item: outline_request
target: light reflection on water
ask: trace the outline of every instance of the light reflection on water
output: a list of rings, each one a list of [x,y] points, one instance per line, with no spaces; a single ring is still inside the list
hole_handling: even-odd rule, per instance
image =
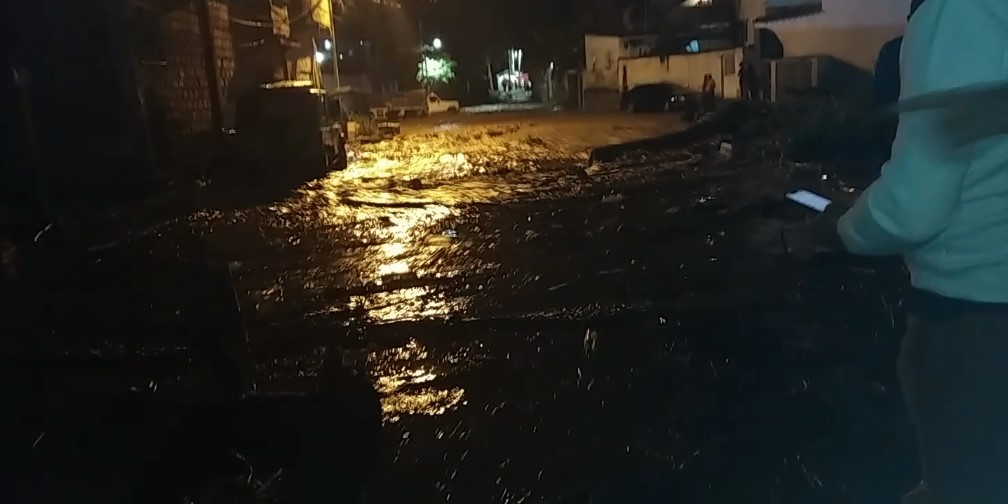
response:
[[[335,173],[318,184],[302,189],[296,197],[271,209],[282,215],[293,211],[330,229],[330,244],[319,246],[320,250],[340,252],[323,270],[346,272],[353,283],[378,287],[366,293],[350,296],[349,307],[364,310],[370,319],[379,322],[390,322],[449,316],[471,304],[466,299],[451,299],[428,287],[413,287],[427,277],[440,278],[448,273],[438,270],[437,256],[445,249],[457,246],[455,242],[441,238],[442,221],[457,214],[459,202],[469,198],[453,196],[450,190],[442,191],[434,198],[408,191],[400,192],[379,186],[361,187],[347,181]],[[338,312],[347,306],[340,299],[340,305],[316,310],[331,313]],[[352,242],[347,244],[347,232]]]
[[[429,318],[445,317],[464,310],[470,305],[469,299],[454,297],[450,298],[443,294],[434,293],[430,287],[420,286],[399,289],[362,295],[351,296],[350,302],[355,308],[363,309],[374,322],[384,323],[397,322]]]
[[[377,390],[382,396],[382,406],[384,415],[387,421],[396,422],[404,415],[425,415],[434,416],[443,414],[457,407],[462,401],[465,393],[464,389],[456,387],[436,387],[437,374],[434,363],[430,362],[427,350],[414,339],[405,345],[372,353],[369,357],[369,366],[374,377]]]
[[[450,198],[439,198],[431,200],[413,195],[380,190],[370,191],[356,191],[346,199],[328,198],[324,200],[327,204],[322,214],[329,217],[333,225],[345,225],[349,220],[355,223],[355,232],[360,240],[366,244],[344,260],[362,282],[385,287],[388,289],[350,296],[350,305],[365,311],[371,320],[381,323],[388,323],[448,316],[469,306],[468,299],[448,297],[426,286],[404,286],[397,289],[388,283],[392,280],[408,276],[421,280],[425,275],[436,276],[441,272],[432,269],[434,255],[445,248],[454,246],[451,241],[441,241],[433,245],[428,238],[441,235],[437,228],[443,221],[457,214],[456,201]],[[325,181],[322,192],[331,194],[340,180],[333,176]]]
[[[377,272],[378,276],[382,277],[394,275],[401,275],[409,273],[411,270],[409,265],[404,261],[396,261],[387,263],[379,265]]]

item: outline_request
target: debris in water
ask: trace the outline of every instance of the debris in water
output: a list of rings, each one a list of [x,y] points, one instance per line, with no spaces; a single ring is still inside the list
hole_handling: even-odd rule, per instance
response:
[[[719,149],[719,155],[724,158],[730,159],[733,154],[733,147],[731,143],[725,142],[721,142]]]
[[[585,175],[591,176],[594,175],[603,170],[603,167],[597,164],[593,164],[584,170]]]
[[[50,223],[35,235],[33,241],[36,243],[38,243],[42,237],[54,227],[54,223]]]
[[[589,328],[588,328],[585,335],[583,344],[586,355],[591,355],[594,351],[596,347],[598,334],[597,332]]]

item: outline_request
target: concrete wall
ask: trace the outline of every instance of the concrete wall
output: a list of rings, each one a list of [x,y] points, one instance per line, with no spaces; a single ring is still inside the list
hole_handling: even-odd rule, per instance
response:
[[[847,27],[797,27],[791,26],[779,27],[770,25],[770,27],[781,41],[785,57],[828,55],[862,70],[872,73],[879,50],[886,42],[901,35],[904,27],[900,25]]]
[[[210,90],[207,78],[206,61],[200,21],[194,5],[189,4],[160,17],[160,41],[163,47],[163,65],[142,65],[143,80],[159,93],[175,131],[180,134],[208,132],[212,127]],[[227,104],[229,85],[235,71],[234,52],[231,35],[228,5],[212,0],[209,4],[210,22],[213,37],[216,78],[219,84],[220,104]]]
[[[584,89],[610,89],[619,90],[618,65],[621,48],[621,39],[615,36],[585,35],[585,69],[583,79]]]
[[[207,4],[207,21],[212,52],[209,56],[198,2],[192,1],[172,4],[173,9],[153,9],[148,5],[134,4],[134,18],[144,20],[136,41],[145,50],[138,54],[137,74],[143,98],[146,126],[152,152],[151,158],[156,179],[185,178],[203,170],[214,153],[215,116],[220,118],[222,128],[233,127],[233,96],[237,91],[235,42],[232,31],[229,0],[210,0]],[[212,63],[212,75],[208,75],[208,62]],[[215,82],[218,96],[213,96]]]
[[[756,19],[764,15],[768,1],[769,0],[738,0],[738,12],[740,19],[749,20]]]
[[[782,43],[785,57],[799,56],[828,55],[852,66],[867,71],[872,71],[880,48],[886,42],[902,34],[906,24],[906,18],[909,11],[909,0],[822,0],[822,13],[788,20],[767,23],[759,26],[773,31]]]
[[[626,88],[631,89],[639,85],[658,83],[672,83],[694,91],[701,91],[704,74],[711,73],[718,85],[718,95],[727,98],[737,98],[739,93],[737,71],[738,65],[742,58],[742,49],[735,49],[694,54],[675,55],[664,57],[629,58],[620,61],[620,75],[621,81],[624,70],[626,75]]]

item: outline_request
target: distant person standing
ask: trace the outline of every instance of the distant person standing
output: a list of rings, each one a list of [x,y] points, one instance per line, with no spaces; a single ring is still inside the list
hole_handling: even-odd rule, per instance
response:
[[[740,77],[744,82],[744,89],[746,89],[747,96],[746,100],[763,101],[762,85],[757,66],[751,60],[747,60],[743,62],[744,67]]]
[[[751,99],[751,93],[748,84],[749,84],[745,62],[740,62],[738,69],[738,76],[740,95],[740,99],[745,100]]]
[[[763,88],[763,61],[756,46],[750,45],[743,50],[743,57],[739,74],[740,81],[747,94],[746,99],[757,101],[762,101],[766,98]]]
[[[704,75],[704,80],[702,86],[702,101],[704,113],[709,113],[714,111],[716,107],[716,90],[717,86],[712,74],[709,73]]]

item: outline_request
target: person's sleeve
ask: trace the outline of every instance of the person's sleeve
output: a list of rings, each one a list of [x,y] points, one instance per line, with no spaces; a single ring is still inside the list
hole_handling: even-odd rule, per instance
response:
[[[953,142],[948,118],[936,110],[903,114],[900,118],[891,158],[883,167],[881,176],[861,196],[849,211],[838,221],[837,230],[846,248],[853,253],[863,255],[897,255],[931,241],[947,228],[959,208],[962,189],[971,158],[968,146],[961,149]],[[901,98],[974,84],[991,80],[992,65],[1000,69],[1000,55],[996,63],[988,59],[993,53],[984,48],[991,40],[975,30],[968,18],[977,14],[962,6],[970,2],[942,1],[928,2],[916,13],[903,42],[901,67],[902,81]]]

